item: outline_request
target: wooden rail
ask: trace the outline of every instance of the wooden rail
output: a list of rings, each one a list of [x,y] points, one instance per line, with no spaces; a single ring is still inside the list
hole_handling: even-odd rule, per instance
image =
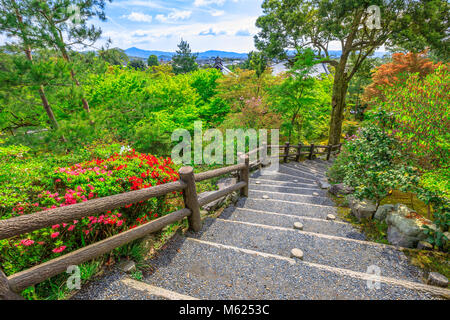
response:
[[[301,143],[297,145],[290,145],[290,143],[286,143],[285,145],[268,145],[267,147],[272,149],[274,148],[283,149],[284,152],[280,152],[278,156],[282,157],[284,162],[286,162],[290,159],[295,159],[295,161],[299,161],[300,157],[303,155],[307,155],[308,159],[312,160],[315,155],[322,155],[327,154],[327,160],[330,160],[332,154],[336,153],[340,153],[342,144],[332,145],[316,145],[312,144],[308,146],[309,145],[302,145]],[[296,153],[291,153],[291,149],[296,149]],[[319,151],[320,148],[324,151]]]
[[[91,215],[122,207],[126,205],[165,195],[174,191],[183,191],[184,208],[166,215],[136,228],[121,233],[51,260],[10,276],[6,277],[0,267],[0,299],[19,299],[23,298],[17,294],[26,288],[66,271],[69,266],[79,264],[91,260],[127,243],[144,237],[186,217],[188,218],[190,229],[196,232],[200,230],[202,226],[200,214],[200,208],[206,204],[216,200],[233,192],[240,190],[242,196],[248,196],[249,172],[250,167],[248,154],[241,156],[241,164],[235,165],[193,175],[193,167],[183,167],[179,170],[180,180],[175,182],[139,190],[92,200],[81,203],[4,220],[0,220],[0,239],[5,239],[61,223],[67,223]],[[196,189],[196,182],[213,178],[233,172],[238,172],[239,181],[234,185],[218,191],[199,200]]]
[[[18,299],[22,298],[18,293],[30,286],[66,271],[69,266],[76,265],[91,260],[127,243],[144,237],[149,234],[160,230],[166,226],[187,217],[189,222],[189,228],[197,233],[202,227],[200,212],[200,207],[236,191],[240,190],[240,195],[248,198],[249,171],[252,167],[265,165],[268,163],[267,150],[277,148],[285,150],[278,155],[286,162],[292,158],[298,161],[302,155],[307,155],[310,160],[315,155],[326,154],[329,161],[332,152],[340,152],[342,144],[331,146],[293,144],[287,143],[283,145],[270,145],[264,144],[260,147],[240,156],[239,164],[205,172],[194,174],[192,167],[182,167],[179,171],[180,180],[178,181],[157,186],[87,201],[82,203],[17,217],[4,220],[0,220],[0,240],[9,238],[62,223],[68,223],[87,216],[97,214],[156,197],[163,196],[175,191],[183,191],[184,208],[166,215],[136,228],[121,233],[41,264],[8,277],[0,270],[0,299]],[[195,183],[234,172],[238,173],[239,179],[236,184],[199,199]],[[258,159],[250,163],[249,158],[254,156]],[[289,151],[296,149],[294,155]]]

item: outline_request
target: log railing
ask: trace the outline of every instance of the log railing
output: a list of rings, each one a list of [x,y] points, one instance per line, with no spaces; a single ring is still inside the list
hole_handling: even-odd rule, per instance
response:
[[[180,181],[92,200],[73,205],[16,217],[0,221],[0,240],[9,238],[58,224],[71,222],[77,219],[122,207],[126,205],[165,195],[175,191],[182,191],[185,208],[168,214],[143,225],[108,238],[59,257],[7,277],[0,268],[0,299],[18,299],[22,297],[17,294],[26,288],[66,271],[69,266],[81,264],[111,251],[130,242],[144,237],[186,217],[188,218],[189,228],[196,233],[202,228],[200,207],[239,190],[242,197],[248,197],[249,172],[250,168],[267,165],[270,160],[267,155],[267,150],[277,148],[284,150],[278,154],[286,162],[291,159],[298,161],[302,155],[307,155],[310,160],[315,155],[327,154],[327,161],[334,152],[340,153],[341,144],[332,146],[310,145],[291,145],[287,143],[283,145],[270,145],[264,144],[260,147],[240,156],[241,163],[234,165],[196,174],[193,174],[193,167],[182,167],[179,171]],[[239,175],[238,183],[199,199],[196,190],[196,182],[199,182],[235,172]],[[249,162],[249,157],[255,157],[257,161]],[[295,149],[295,153],[290,152]]]
[[[296,145],[291,145],[289,142],[284,145],[270,145],[266,147],[271,148],[279,148],[280,151],[283,150],[283,152],[279,152],[279,156],[282,157],[284,162],[286,162],[291,159],[295,159],[295,161],[299,161],[301,156],[303,155],[307,156],[308,159],[312,160],[315,155],[327,155],[326,159],[330,160],[332,154],[338,154],[341,150],[342,144],[332,145],[313,145],[315,144],[307,145],[300,144]],[[294,153],[290,152],[295,149]]]
[[[249,155],[242,155],[240,164],[201,173],[194,175],[192,167],[182,167],[179,171],[180,180],[178,181],[153,187],[92,200],[69,206],[12,218],[0,221],[0,240],[9,238],[57,224],[70,222],[91,215],[122,207],[129,204],[168,194],[175,191],[182,191],[185,208],[171,213],[140,226],[113,236],[10,276],[6,277],[0,267],[0,299],[22,299],[18,293],[27,288],[66,271],[69,266],[86,262],[111,251],[130,242],[144,237],[186,217],[188,218],[189,228],[197,233],[202,227],[200,212],[200,207],[238,190],[242,196],[248,197],[249,169]],[[236,184],[218,191],[199,200],[196,189],[196,182],[213,178],[238,171],[239,179]]]

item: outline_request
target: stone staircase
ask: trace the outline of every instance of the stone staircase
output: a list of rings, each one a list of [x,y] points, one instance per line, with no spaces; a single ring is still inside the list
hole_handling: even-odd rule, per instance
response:
[[[408,264],[406,256],[395,247],[366,241],[364,235],[347,223],[338,220],[326,220],[329,214],[337,216],[336,209],[324,190],[318,187],[317,180],[323,178],[329,163],[321,160],[308,160],[301,163],[281,164],[279,172],[272,174],[253,173],[250,179],[249,197],[241,199],[236,205],[226,208],[218,219],[206,218],[201,232],[174,236],[149,263],[155,271],[140,281],[133,280],[119,271],[114,271],[85,287],[75,295],[73,299],[305,299],[436,299],[449,296],[450,290],[422,284],[422,271]],[[303,259],[291,258],[291,251],[295,248],[303,250]],[[378,285],[373,282],[374,273],[367,273],[370,269],[379,270]],[[294,228],[294,223],[302,223],[302,230]]]

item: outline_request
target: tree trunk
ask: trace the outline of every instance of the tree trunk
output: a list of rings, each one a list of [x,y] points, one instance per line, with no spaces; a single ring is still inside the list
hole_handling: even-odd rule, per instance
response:
[[[345,69],[347,63],[348,55],[343,55],[340,60],[339,64],[336,68],[336,73],[334,79],[332,101],[332,112],[330,122],[329,140],[328,145],[336,145],[340,143],[342,129],[343,115],[346,103],[345,102],[348,89],[349,83]]]

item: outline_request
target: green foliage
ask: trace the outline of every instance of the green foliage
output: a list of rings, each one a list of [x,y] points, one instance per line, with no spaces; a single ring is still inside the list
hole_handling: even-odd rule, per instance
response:
[[[299,50],[294,64],[281,84],[273,86],[270,90],[271,109],[282,115],[283,121],[281,128],[283,137],[284,136],[292,143],[296,141],[303,142],[306,138],[311,139],[321,138],[326,133],[329,120],[328,115],[330,111],[330,103],[331,97],[329,93],[331,88],[331,80],[325,75],[321,80],[310,76],[313,67],[320,61],[311,49]],[[292,139],[294,133],[297,139]]]
[[[340,160],[334,164],[332,171],[335,179],[341,179],[343,175],[343,182],[347,185],[355,188],[355,196],[360,199],[370,199],[375,201],[377,205],[388,195],[391,190],[397,189],[402,191],[406,191],[412,188],[417,182],[417,177],[413,168],[405,165],[401,162],[401,154],[398,150],[398,146],[396,140],[390,137],[376,126],[367,126],[360,129],[356,137],[349,141],[344,145]]]
[[[99,51],[99,55],[103,60],[111,65],[115,65],[122,66],[128,63],[129,62],[129,58],[125,51],[119,48],[113,48],[111,49],[103,50]]]
[[[156,55],[150,55],[147,61],[147,65],[150,67],[157,66],[159,65],[158,58]]]
[[[424,169],[444,168],[449,166],[450,152],[450,111],[448,107],[450,99],[450,70],[447,65],[443,65],[434,72],[422,79],[416,74],[409,77],[404,81],[386,89],[383,93],[386,101],[378,100],[378,107],[390,116],[385,125],[389,130],[399,141],[404,153],[410,154],[410,159],[416,165]]]
[[[133,60],[128,63],[128,67],[132,68],[136,70],[145,70],[146,67],[144,62],[143,61],[139,59],[134,59],[136,60]]]
[[[186,41],[182,40],[178,46],[179,50],[176,51],[176,55],[172,56],[172,64],[175,74],[188,73],[194,71],[198,69],[198,64],[196,63],[197,55],[192,53],[189,45]]]

